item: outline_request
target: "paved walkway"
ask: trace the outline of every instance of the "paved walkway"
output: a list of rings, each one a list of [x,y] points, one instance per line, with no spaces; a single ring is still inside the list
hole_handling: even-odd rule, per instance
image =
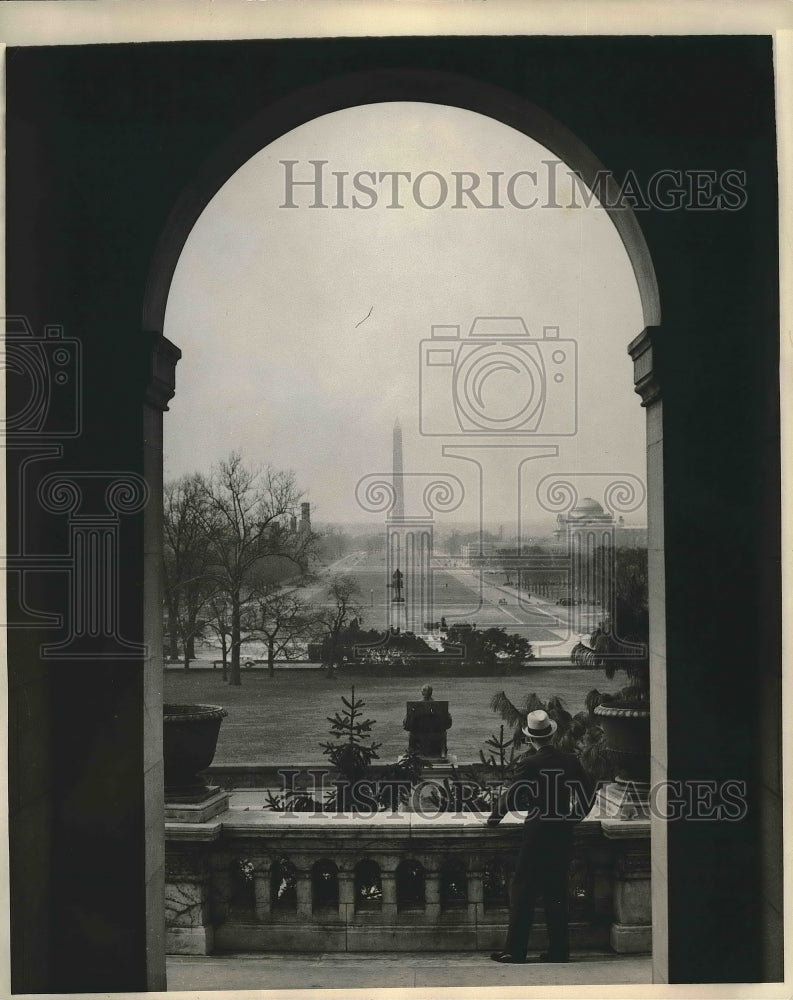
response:
[[[249,954],[218,956],[169,956],[168,961],[168,989],[172,991],[249,990],[285,991],[299,989],[341,989],[469,987],[525,987],[548,985],[648,984],[652,982],[650,956],[607,956],[600,953],[574,955],[569,965],[499,965],[491,961],[487,953],[472,952],[458,953],[403,953]]]

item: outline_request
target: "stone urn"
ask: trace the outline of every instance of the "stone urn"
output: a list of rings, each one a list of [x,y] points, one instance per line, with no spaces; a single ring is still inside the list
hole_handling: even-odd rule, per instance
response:
[[[214,757],[221,721],[228,713],[223,707],[213,705],[193,704],[184,705],[166,704],[163,710],[163,747],[166,800],[198,799],[207,794],[209,787],[198,774],[210,765]]]
[[[607,704],[601,704],[594,709],[594,713],[605,734],[607,746],[614,758],[617,770],[617,779],[623,782],[631,782],[639,786],[649,786],[650,778],[650,713],[648,709],[611,706]]]

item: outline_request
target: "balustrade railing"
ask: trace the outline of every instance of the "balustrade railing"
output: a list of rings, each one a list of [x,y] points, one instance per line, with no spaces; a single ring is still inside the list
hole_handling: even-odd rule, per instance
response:
[[[354,951],[487,950],[502,947],[508,914],[509,880],[520,837],[520,820],[507,818],[498,828],[487,827],[481,817],[466,814],[429,817],[408,813],[380,813],[370,816],[277,813],[262,809],[229,809],[202,822],[169,822],[166,826],[166,861],[168,945],[171,952],[207,954],[216,951]],[[651,939],[649,828],[647,820],[597,819],[592,816],[577,826],[569,883],[571,945],[574,950],[649,951]],[[539,907],[531,944],[537,950],[545,946],[544,914]]]

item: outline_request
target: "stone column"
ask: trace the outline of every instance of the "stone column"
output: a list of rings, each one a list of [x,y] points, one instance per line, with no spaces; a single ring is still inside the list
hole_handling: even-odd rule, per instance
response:
[[[647,327],[628,345],[628,352],[633,361],[635,389],[646,412],[647,456],[648,558],[649,616],[650,643],[649,648],[651,754],[650,786],[661,787],[667,776],[666,602],[665,594],[664,519],[663,406],[654,356],[653,339],[658,334],[658,327]],[[652,901],[653,947],[653,982],[666,983],[669,979],[667,826],[664,820],[656,816],[651,818],[651,864],[654,886]]]
[[[304,863],[297,862],[296,878],[297,914],[298,918],[302,921],[312,921],[312,899],[311,864],[303,862]]]
[[[440,914],[441,909],[440,904],[440,872],[436,869],[425,869],[425,916],[428,921],[432,921],[437,924]]]
[[[349,928],[350,923],[354,916],[355,907],[354,888],[354,876],[352,868],[348,870],[340,866],[338,874],[339,884],[339,911],[340,917],[344,920],[345,928]]]
[[[476,856],[469,859],[468,876],[468,924],[474,928],[476,935],[476,945],[479,949],[487,947],[493,942],[487,932],[483,932],[484,916],[484,906],[483,863],[481,858]]]
[[[165,951],[165,914],[161,903],[165,889],[164,844],[164,785],[162,731],[163,678],[162,625],[162,546],[163,414],[175,390],[175,369],[182,352],[159,334],[152,346],[152,376],[146,393],[143,411],[144,433],[144,457],[143,474],[154,502],[148,504],[144,512],[144,546],[143,569],[144,606],[144,642],[148,651],[143,666],[143,697],[142,716],[144,756],[145,866],[147,976],[147,989],[153,992],[166,990]]]
[[[256,917],[258,921],[264,922],[268,920],[271,913],[270,884],[269,871],[259,870],[258,866],[254,876],[254,887],[255,907]]]
[[[381,911],[383,923],[392,924],[396,922],[397,916],[397,905],[396,872],[394,867],[388,870],[382,869],[381,874],[382,900],[382,909]]]
[[[469,869],[467,882],[469,919],[476,919],[476,906],[482,906],[483,902],[483,879],[481,869],[473,870]]]
[[[612,872],[613,921],[610,932],[611,947],[618,953],[640,953],[651,952],[653,948],[653,921],[651,888],[650,833],[650,823],[646,820],[630,820],[608,819],[601,822],[603,833],[609,839],[615,842],[614,865]]]

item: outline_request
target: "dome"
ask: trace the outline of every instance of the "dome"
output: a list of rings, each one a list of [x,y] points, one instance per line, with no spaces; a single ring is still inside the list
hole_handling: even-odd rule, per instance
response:
[[[570,517],[582,517],[603,516],[605,512],[601,504],[589,497],[584,497],[579,504],[570,511]]]

